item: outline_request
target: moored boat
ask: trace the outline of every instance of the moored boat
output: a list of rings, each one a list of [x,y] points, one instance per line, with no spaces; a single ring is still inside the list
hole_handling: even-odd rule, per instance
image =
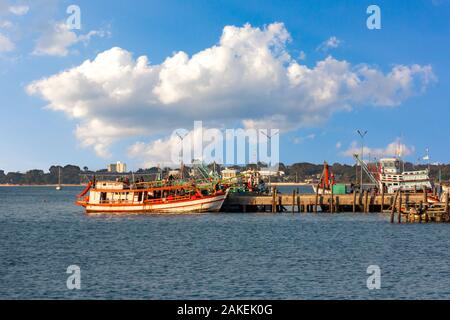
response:
[[[89,183],[85,190],[79,195],[76,204],[84,207],[89,214],[96,213],[161,213],[168,214],[212,212],[219,212],[228,194],[228,189],[217,184],[209,188],[201,187],[194,184],[183,183],[176,185],[171,183],[159,185],[154,185],[151,183],[138,183],[131,186],[124,182],[112,181],[94,181]]]
[[[388,193],[393,193],[400,189],[403,191],[417,191],[430,190],[432,189],[432,185],[428,169],[421,170],[407,171],[401,169],[402,161],[397,158],[383,158],[379,160],[377,171],[373,173],[380,189],[384,187]]]

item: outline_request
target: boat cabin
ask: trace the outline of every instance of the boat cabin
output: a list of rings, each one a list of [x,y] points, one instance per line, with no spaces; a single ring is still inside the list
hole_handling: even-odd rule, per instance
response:
[[[384,158],[379,160],[380,170],[380,188],[383,184],[389,193],[394,192],[400,188],[405,191],[422,190],[423,188],[428,189],[432,188],[428,170],[402,171],[401,166],[401,160],[394,158]]]

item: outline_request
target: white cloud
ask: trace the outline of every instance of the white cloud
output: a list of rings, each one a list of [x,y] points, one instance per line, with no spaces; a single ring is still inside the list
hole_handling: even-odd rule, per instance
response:
[[[15,46],[13,42],[6,36],[0,33],[0,53],[3,52],[9,52],[14,50],[15,48]]]
[[[336,148],[339,149],[342,147],[342,144],[339,140],[336,144]]]
[[[109,33],[102,31],[91,31],[84,35],[78,35],[68,27],[66,23],[60,22],[53,25],[51,29],[44,33],[37,41],[33,54],[36,55],[64,56],[68,55],[70,47],[76,44],[81,42],[87,44],[93,36],[97,36],[102,37]]]
[[[303,137],[294,137],[293,142],[295,144],[300,144],[307,140],[311,140],[315,139],[316,135],[314,134],[309,134]]]
[[[76,137],[82,142],[82,146],[87,147],[92,147],[98,156],[105,158],[108,158],[112,156],[108,149],[109,146],[114,142],[122,138],[141,134],[143,132],[138,128],[128,127],[118,127],[105,122],[99,119],[94,118],[81,125],[77,126],[75,133]]]
[[[10,6],[9,8],[9,12],[15,15],[21,16],[27,14],[29,10],[29,7],[25,5],[19,5],[15,6]]]
[[[384,148],[372,148],[364,145],[364,152],[365,158],[369,156],[378,158],[382,157],[391,156],[407,156],[413,154],[415,150],[414,146],[409,146],[401,142],[400,138],[399,138],[390,143]],[[348,149],[341,153],[346,156],[353,157],[354,154],[361,154],[361,146],[355,141],[353,141]]]
[[[335,112],[350,109],[359,105],[388,106],[397,106],[406,99],[424,90],[434,78],[431,66],[409,65],[396,65],[386,74],[377,69],[364,64],[352,66],[349,62],[328,57],[311,68],[301,64],[290,56],[286,49],[290,36],[282,23],[274,23],[260,29],[247,25],[242,27],[226,26],[218,44],[197,53],[190,57],[183,51],[175,53],[160,64],[150,64],[146,55],[134,59],[129,51],[116,47],[101,53],[94,60],[87,60],[80,65],[34,82],[27,87],[28,94],[38,95],[48,102],[48,109],[63,112],[79,121],[78,130],[83,132],[79,137],[83,145],[94,147],[99,154],[107,154],[107,147],[116,140],[136,135],[166,134],[178,127],[192,127],[193,120],[203,120],[207,126],[235,125],[239,122],[246,127],[277,128],[288,130],[306,126],[314,126],[324,122]],[[108,125],[116,134],[104,134],[101,130],[89,131],[92,118]],[[67,45],[51,46],[51,53],[65,54]],[[76,42],[75,36],[67,35],[68,40],[61,40],[64,44]]]
[[[327,50],[339,47],[342,42],[342,41],[335,36],[332,36],[321,44],[317,49],[318,50],[327,51]]]
[[[304,61],[302,60],[306,60],[306,53],[304,51],[300,51],[298,58],[298,59]]]
[[[13,25],[11,21],[7,20],[3,20],[1,21],[0,22],[0,28],[4,29],[8,29],[12,27]]]
[[[162,166],[167,166],[171,167],[175,166],[180,163],[173,163],[171,157],[173,150],[177,150],[177,149],[182,142],[180,140],[176,135],[171,135],[171,136],[164,138],[157,139],[149,143],[137,142],[130,146],[128,150],[128,156],[132,158],[136,158],[143,161],[142,166],[145,167],[161,165]],[[193,134],[193,130],[189,134],[191,137]]]

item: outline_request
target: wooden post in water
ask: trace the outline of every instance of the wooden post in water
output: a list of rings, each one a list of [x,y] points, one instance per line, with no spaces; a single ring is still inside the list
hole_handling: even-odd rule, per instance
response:
[[[357,212],[364,212],[364,192],[361,190],[360,189],[358,200],[358,209],[359,211]]]
[[[356,191],[354,188],[353,193],[353,197],[352,210],[354,214],[356,211]]]
[[[295,205],[296,193],[295,189],[294,188],[292,195],[292,214],[294,214]]]
[[[400,189],[398,189],[395,194],[394,200],[392,202],[392,209],[391,213],[390,222],[393,223],[394,221],[394,217],[397,201],[397,199],[399,192]]]
[[[319,189],[319,185],[317,185],[315,199],[315,204],[314,213],[317,213],[318,211],[318,207],[317,209],[318,205]]]
[[[366,213],[368,212],[368,191],[366,190],[364,190],[364,199],[363,197],[364,205],[364,209],[363,207],[364,213]]]
[[[283,209],[282,202],[282,195],[278,196],[278,212],[281,213],[282,213]]]
[[[297,205],[298,213],[301,213],[301,204],[300,195],[297,195]]]
[[[340,203],[339,199],[340,200],[339,196],[336,196],[335,203],[335,211],[336,213],[340,212],[340,206],[339,201]]]
[[[402,192],[400,188],[399,200],[398,215],[398,223],[401,223],[402,206]]]
[[[384,202],[385,198],[384,200],[385,195],[384,190],[384,184],[382,184],[381,197],[381,204],[380,213],[382,213],[384,209]]]
[[[275,213],[276,211],[276,188],[274,187],[272,187],[272,213]]]
[[[330,213],[334,213],[334,198],[333,187],[331,184],[331,193],[330,204],[329,211]]]
[[[445,213],[448,214],[449,214],[449,195],[447,191],[445,194]]]
[[[407,214],[410,210],[410,198],[409,193],[405,192],[404,195],[405,193],[405,208]]]

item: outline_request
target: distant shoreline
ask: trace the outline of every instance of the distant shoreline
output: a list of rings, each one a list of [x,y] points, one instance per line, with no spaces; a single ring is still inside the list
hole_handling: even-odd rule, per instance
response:
[[[0,184],[0,187],[54,187],[58,186],[58,184]],[[86,184],[61,184],[61,187],[79,187],[86,186]]]

